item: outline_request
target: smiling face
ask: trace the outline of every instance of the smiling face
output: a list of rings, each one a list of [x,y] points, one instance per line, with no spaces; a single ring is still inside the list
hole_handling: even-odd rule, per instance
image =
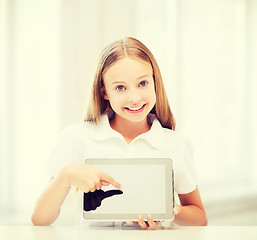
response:
[[[113,65],[103,74],[103,78],[105,87],[104,92],[104,98],[109,101],[110,104],[117,116],[115,117],[120,117],[131,122],[137,122],[137,123],[145,121],[148,114],[152,109],[156,102],[156,96],[155,92],[153,74],[151,65],[143,61],[127,57],[125,57],[117,62]]]

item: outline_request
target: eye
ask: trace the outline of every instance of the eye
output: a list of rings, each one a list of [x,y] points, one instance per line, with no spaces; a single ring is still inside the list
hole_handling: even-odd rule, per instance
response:
[[[141,81],[139,85],[140,87],[144,87],[149,83],[146,81]]]
[[[125,87],[121,85],[117,86],[116,89],[117,91],[121,91],[125,90]]]

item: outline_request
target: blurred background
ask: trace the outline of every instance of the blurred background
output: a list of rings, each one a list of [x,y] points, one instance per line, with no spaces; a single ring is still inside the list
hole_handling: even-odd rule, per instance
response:
[[[71,123],[83,120],[91,82],[96,68],[96,62],[101,50],[112,41],[128,36],[138,38],[152,51],[160,67],[172,110],[177,122],[177,130],[188,136],[193,144],[195,165],[197,170],[199,187],[207,212],[210,225],[257,225],[257,127],[257,1],[253,0],[100,0],[0,0],[0,102],[1,106],[0,127],[0,224],[30,224],[30,216],[36,200],[48,181],[43,171],[49,153],[62,129]]]

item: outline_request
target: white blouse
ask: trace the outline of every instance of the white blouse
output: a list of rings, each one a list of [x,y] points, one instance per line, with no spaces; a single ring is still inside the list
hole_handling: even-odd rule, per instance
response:
[[[174,174],[174,189],[177,194],[185,194],[193,191],[196,187],[196,182],[195,171],[193,165],[192,154],[190,144],[179,134],[175,131],[162,127],[155,115],[151,114],[148,115],[148,122],[152,125],[149,131],[138,136],[131,142],[127,144],[122,135],[110,127],[108,115],[105,113],[97,124],[90,122],[80,122],[72,124],[65,128],[61,135],[59,140],[51,154],[47,165],[46,172],[51,176],[55,177],[62,168],[69,163],[76,162],[85,163],[85,159],[90,158],[161,158],[171,158],[173,162]]]

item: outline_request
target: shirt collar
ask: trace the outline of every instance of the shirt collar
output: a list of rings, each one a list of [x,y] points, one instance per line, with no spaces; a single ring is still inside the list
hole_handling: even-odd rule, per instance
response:
[[[160,123],[154,114],[150,114],[146,117],[148,122],[151,126],[151,128],[148,132],[141,134],[133,140],[130,144],[140,139],[143,139],[147,142],[153,147],[157,149],[160,149],[163,145],[163,129]],[[92,132],[91,131],[91,136],[94,140],[103,141],[112,138],[118,138],[124,140],[121,134],[112,129],[109,122],[110,115],[107,114],[103,114],[100,119],[98,123],[93,125],[91,128]]]
[[[92,133],[91,131],[91,136],[93,139],[101,141],[106,140],[113,137],[119,137],[120,134],[112,129],[110,125],[109,120],[108,114],[103,114],[96,125],[96,123],[93,123],[93,126],[91,127]]]
[[[155,148],[160,150],[163,145],[163,129],[160,123],[157,118],[154,114],[149,114],[147,117],[148,122],[151,126],[151,129],[147,132],[140,135],[132,141],[139,139],[143,139]]]

